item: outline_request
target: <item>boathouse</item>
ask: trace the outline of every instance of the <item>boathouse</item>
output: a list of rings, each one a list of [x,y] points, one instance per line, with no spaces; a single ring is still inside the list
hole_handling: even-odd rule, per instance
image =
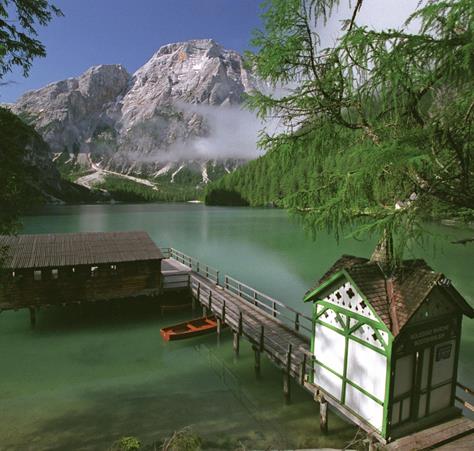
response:
[[[310,382],[321,388],[329,402],[336,406],[342,405],[365,430],[373,430],[375,434],[389,441],[440,422],[461,413],[454,405],[462,319],[463,315],[474,317],[474,311],[443,274],[435,272],[422,260],[405,261],[395,273],[387,271],[383,263],[376,258],[368,259],[345,255],[341,257],[305,296],[305,301],[314,303],[311,351],[315,361],[315,370]]]
[[[62,304],[101,301],[142,296],[154,296],[159,294],[161,289],[161,260],[165,257],[146,232],[114,232],[103,233],[38,234],[34,235],[0,236],[0,266],[1,270],[0,299],[0,310],[30,308],[30,312],[39,307]]]

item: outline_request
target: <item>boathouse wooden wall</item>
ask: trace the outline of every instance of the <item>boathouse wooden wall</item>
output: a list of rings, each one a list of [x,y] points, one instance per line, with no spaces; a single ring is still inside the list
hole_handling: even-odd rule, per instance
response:
[[[116,264],[88,265],[83,265],[54,268],[19,269],[14,271],[3,271],[1,278],[0,299],[0,308],[5,309],[15,309],[34,306],[62,304],[64,303],[100,301],[104,300],[126,298],[143,295],[154,295],[160,293],[161,281],[161,260],[133,262],[124,262]]]

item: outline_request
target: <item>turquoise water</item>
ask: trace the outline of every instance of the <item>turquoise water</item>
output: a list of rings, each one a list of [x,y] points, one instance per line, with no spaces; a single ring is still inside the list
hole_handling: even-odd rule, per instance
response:
[[[351,441],[356,429],[332,414],[329,437],[318,435],[318,407],[307,393],[294,387],[292,404],[284,405],[281,385],[283,376],[266,360],[262,359],[262,379],[256,379],[253,370],[253,355],[248,344],[242,343],[241,358],[233,358],[230,333],[224,334],[219,344],[213,335],[179,343],[164,343],[159,336],[159,328],[185,318],[189,314],[168,314],[163,318],[150,305],[124,302],[111,305],[56,308],[40,311],[36,330],[30,330],[27,311],[5,312],[0,315],[0,419],[0,450],[39,450],[106,449],[116,439],[125,435],[137,435],[145,444],[162,439],[178,429],[189,425],[204,438],[206,446],[218,449],[234,449],[240,442],[251,448],[341,447]],[[132,230],[147,230],[158,245],[175,247],[303,311],[309,310],[301,301],[303,294],[342,253],[367,256],[374,244],[348,240],[338,243],[326,235],[314,243],[284,211],[272,209],[226,208],[187,204],[139,204],[48,207],[24,218],[24,233]],[[470,301],[474,300],[473,247],[448,244],[451,240],[472,236],[472,231],[438,226],[430,228],[445,235],[434,249],[416,250],[415,255],[424,257],[437,270],[444,272]],[[474,365],[469,355],[474,350],[474,323],[465,319],[461,352],[460,379],[472,385]]]

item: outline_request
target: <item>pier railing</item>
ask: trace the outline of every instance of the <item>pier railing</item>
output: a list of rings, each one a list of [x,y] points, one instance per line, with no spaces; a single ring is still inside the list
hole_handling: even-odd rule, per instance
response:
[[[288,372],[297,377],[303,380],[309,369],[306,365],[306,355],[302,349],[285,346],[275,337],[270,336],[271,331],[265,329],[265,325],[257,321],[252,314],[239,308],[236,304],[230,303],[224,290],[214,290],[206,284],[201,283],[197,277],[191,275],[191,289],[194,296],[207,310],[229,326],[232,330],[240,335],[244,335],[253,344],[254,348],[260,352],[267,351],[271,357],[279,366],[288,368]]]
[[[461,404],[463,409],[468,415],[471,419],[474,418],[474,390],[459,382],[456,383],[457,392],[455,396],[455,400]]]
[[[224,283],[223,288],[229,291],[259,308],[288,327],[301,334],[310,337],[312,329],[312,319],[304,314],[265,294],[227,275],[224,278]]]
[[[228,275],[220,276],[219,270],[201,262],[197,259],[187,255],[173,248],[162,248],[161,250],[166,258],[171,258],[188,267],[193,271],[211,281],[218,286],[253,305],[263,313],[284,325],[288,328],[307,338],[311,338],[312,326],[312,319],[308,316],[261,292],[238,280]]]
[[[219,280],[220,275],[219,270],[216,269],[199,261],[199,260],[193,257],[187,255],[173,248],[161,248],[161,251],[166,258],[171,258],[188,267],[193,271],[203,276],[212,281],[219,286],[220,278]]]

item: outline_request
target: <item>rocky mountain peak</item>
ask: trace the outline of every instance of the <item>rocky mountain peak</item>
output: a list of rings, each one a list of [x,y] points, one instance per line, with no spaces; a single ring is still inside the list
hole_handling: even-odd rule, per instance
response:
[[[104,164],[121,171],[128,171],[135,167],[137,160],[150,162],[159,171],[162,164],[166,164],[173,158],[170,154],[180,147],[179,152],[191,140],[204,137],[212,132],[211,125],[197,107],[215,108],[241,105],[244,94],[252,91],[255,85],[252,75],[244,66],[242,58],[237,52],[226,49],[212,39],[197,39],[162,46],[147,62],[131,76],[122,65],[101,65],[92,67],[78,77],[52,83],[39,90],[28,92],[12,107],[13,111],[27,119],[50,145],[54,152],[61,152],[65,149],[79,148]]]

